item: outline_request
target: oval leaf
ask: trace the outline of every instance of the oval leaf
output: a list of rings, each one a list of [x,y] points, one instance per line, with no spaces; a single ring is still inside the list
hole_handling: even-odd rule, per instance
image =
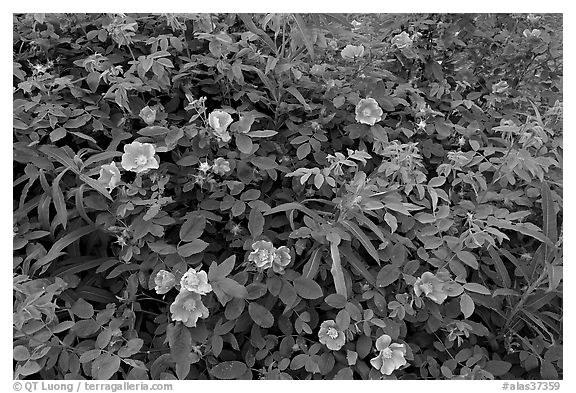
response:
[[[237,361],[227,361],[216,365],[209,371],[213,376],[219,379],[229,380],[232,379],[237,379],[247,372],[248,368],[243,362]]]
[[[301,277],[293,281],[294,286],[299,296],[305,299],[316,299],[323,296],[322,288],[313,280]]]
[[[250,315],[253,321],[258,325],[264,328],[269,328],[273,325],[274,321],[274,317],[268,309],[261,305],[257,303],[250,303],[248,309]]]

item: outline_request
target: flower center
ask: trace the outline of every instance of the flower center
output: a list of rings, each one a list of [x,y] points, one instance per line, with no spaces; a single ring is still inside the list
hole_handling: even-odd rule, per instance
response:
[[[381,351],[381,354],[383,358],[388,359],[392,358],[392,350],[388,347]]]
[[[420,285],[420,286],[423,292],[427,295],[433,292],[433,287],[431,283],[424,283]]]
[[[142,154],[136,157],[136,164],[139,165],[145,165],[147,163],[147,159],[145,155]]]
[[[261,249],[258,254],[261,260],[267,260],[274,259],[274,257],[270,251],[269,250]]]
[[[196,310],[196,302],[192,299],[190,299],[183,304],[183,308],[186,310],[191,312]]]
[[[335,329],[331,327],[329,327],[327,331],[327,335],[332,339],[336,339],[338,336],[338,331]]]
[[[365,108],[363,111],[363,115],[367,117],[371,115],[371,110],[369,108]]]

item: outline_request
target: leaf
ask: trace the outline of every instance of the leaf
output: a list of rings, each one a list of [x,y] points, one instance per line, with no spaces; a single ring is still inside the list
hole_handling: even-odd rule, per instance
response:
[[[468,295],[464,293],[464,294],[461,295],[460,300],[460,308],[465,318],[469,317],[473,314],[475,307],[473,299]]]
[[[339,329],[343,331],[347,329],[350,325],[350,315],[347,310],[343,309],[338,312],[335,321]]]
[[[82,353],[79,358],[79,362],[81,363],[85,363],[90,362],[94,360],[99,357],[102,353],[103,352],[99,349],[93,349]]]
[[[66,205],[63,193],[59,185],[61,180],[63,176],[67,171],[65,168],[54,180],[52,186],[52,195],[54,206],[56,210],[57,214],[57,219],[62,225],[64,229],[66,229],[67,223],[67,212]]]
[[[190,242],[194,240],[199,238],[202,234],[205,228],[206,222],[206,218],[199,214],[193,214],[183,223],[179,231],[180,239],[185,242]]]
[[[226,380],[237,379],[243,375],[249,370],[245,363],[238,361],[227,361],[220,363],[213,367],[210,372],[215,378],[220,379]]]
[[[360,335],[356,343],[356,353],[357,351],[359,357],[362,358],[366,357],[371,352],[372,348],[372,339],[368,336],[364,335]]]
[[[344,308],[347,302],[347,298],[339,294],[329,294],[324,300],[329,306],[340,309]]]
[[[318,223],[325,223],[325,220],[317,213],[301,204],[297,202],[291,202],[289,203],[285,203],[276,207],[271,209],[264,213],[265,216],[279,212],[293,210],[299,210],[307,214],[312,218]]]
[[[477,283],[467,283],[463,285],[464,289],[473,292],[486,295],[491,295],[491,291],[482,285]]]
[[[228,278],[220,278],[216,282],[222,291],[233,298],[240,298],[244,299],[248,297],[248,293],[247,289],[236,281],[232,279]]]
[[[330,247],[332,262],[331,273],[333,277],[336,293],[346,298],[346,300],[348,295],[347,293],[346,284],[342,268],[339,249],[338,246],[339,241],[337,242],[332,239],[330,239],[326,236],[330,243]]]
[[[124,358],[132,356],[139,352],[143,344],[143,340],[140,338],[131,338],[123,347],[118,350],[118,354],[119,356]]]
[[[376,285],[381,288],[386,287],[396,281],[400,275],[401,272],[399,268],[393,265],[389,264],[384,266],[379,272],[376,279]]]
[[[84,300],[85,299],[79,298],[74,304],[71,308],[71,311],[77,316],[82,319],[87,319],[92,317],[94,313],[94,309],[92,305]]]
[[[484,370],[490,373],[496,377],[499,377],[504,375],[511,369],[512,365],[511,363],[505,361],[495,360],[489,360],[484,367]]]
[[[251,209],[249,217],[248,228],[251,235],[254,239],[258,237],[262,234],[264,226],[265,220],[261,212],[257,209]]]
[[[252,153],[253,145],[252,140],[249,136],[242,134],[236,134],[235,137],[235,141],[236,145],[241,152],[245,154],[250,154]]]
[[[498,272],[498,276],[502,281],[503,285],[506,289],[511,287],[511,280],[507,270],[500,256],[494,247],[488,246],[488,251],[491,257],[495,267],[497,274]]]
[[[137,133],[143,136],[149,136],[147,137],[158,136],[164,136],[171,132],[168,128],[159,126],[148,126],[138,131]]]
[[[261,169],[267,170],[271,169],[275,169],[279,166],[278,165],[275,160],[269,157],[268,157],[261,156],[251,157],[250,162]]]
[[[109,380],[119,370],[121,362],[121,358],[116,355],[110,355],[104,352],[93,364],[99,359],[96,378],[100,380]]]
[[[310,31],[308,27],[300,14],[296,13],[291,14],[291,15],[295,21],[298,28],[300,32],[302,39],[303,40],[312,60],[315,58],[314,53],[314,49],[313,44],[309,37]]]
[[[323,247],[319,247],[313,250],[311,255],[309,259],[303,268],[302,273],[302,277],[309,279],[314,280],[319,270],[319,267],[323,252]]]
[[[67,132],[66,128],[60,127],[59,127],[50,132],[49,136],[51,142],[55,142],[65,137],[67,133]]]
[[[302,277],[300,277],[293,281],[294,286],[299,296],[305,299],[315,299],[319,298],[323,296],[322,288],[315,281]]]
[[[368,252],[373,259],[380,265],[380,259],[377,251],[374,246],[363,231],[355,223],[345,220],[341,220],[340,222],[348,231],[350,233],[356,237]]]
[[[310,106],[306,102],[304,98],[300,92],[293,86],[291,86],[285,89],[291,94],[303,105],[304,109],[308,111],[311,110]]]
[[[212,264],[209,269],[208,276],[209,280],[214,281],[227,276],[231,273],[235,265],[236,255],[232,255],[225,259],[222,263],[218,265],[214,262]]]
[[[345,244],[340,247],[341,254],[345,256],[345,260],[361,274],[372,286],[376,286],[376,279],[368,269],[366,263],[358,258],[349,245]]]
[[[274,318],[272,314],[268,309],[261,305],[253,302],[254,303],[250,303],[248,308],[249,314],[253,321],[258,325],[264,328],[271,328],[274,322]]]
[[[186,243],[182,245],[178,246],[177,251],[180,256],[185,257],[189,257],[192,255],[202,252],[209,244],[204,241],[200,239],[195,239],[189,243]]]
[[[189,355],[192,350],[192,340],[190,330],[180,322],[173,324],[169,324],[166,329],[166,335],[170,350],[171,355],[176,364],[183,366],[177,367],[176,373],[179,379],[183,379],[188,375],[190,364]]]
[[[310,154],[311,150],[311,145],[308,143],[302,143],[297,149],[296,153],[297,157],[299,160],[303,160],[304,158]],[[304,181],[304,178],[301,180]]]
[[[257,27],[254,23],[252,19],[250,14],[237,14],[239,18],[243,21],[247,28],[253,33],[259,36],[276,55],[278,55],[278,50],[274,42],[265,32]]]
[[[353,380],[353,371],[349,367],[345,367],[345,368],[340,369],[336,374],[333,379],[336,380]]]
[[[391,229],[391,231],[393,234],[396,230],[398,226],[396,217],[393,215],[387,212],[386,212],[384,216],[384,219]]]
[[[92,225],[88,225],[74,230],[70,232],[55,242],[52,246],[49,251],[46,255],[35,262],[30,270],[35,271],[39,268],[50,262],[62,254],[61,251],[71,244],[87,234],[91,233],[96,230],[96,227]]]
[[[467,265],[471,267],[476,270],[477,270],[479,266],[476,257],[471,252],[465,251],[460,251],[456,253],[456,254],[459,259]]]
[[[278,132],[273,130],[257,130],[255,131],[250,131],[247,135],[251,137],[252,138],[264,138],[273,136],[277,134],[278,134]]]
[[[16,371],[16,372],[20,374],[20,375],[27,376],[34,374],[40,371],[43,368],[35,361],[28,361],[23,365],[18,367]]]
[[[13,348],[13,359],[16,361],[25,361],[29,359],[30,358],[30,354],[29,350],[25,346],[19,345]]]

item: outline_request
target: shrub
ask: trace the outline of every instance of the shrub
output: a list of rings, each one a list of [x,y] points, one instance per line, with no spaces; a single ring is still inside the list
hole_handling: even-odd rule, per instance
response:
[[[374,14],[351,15],[321,14],[27,14],[14,16],[14,377],[57,379],[562,379],[562,19],[560,15],[490,14]]]

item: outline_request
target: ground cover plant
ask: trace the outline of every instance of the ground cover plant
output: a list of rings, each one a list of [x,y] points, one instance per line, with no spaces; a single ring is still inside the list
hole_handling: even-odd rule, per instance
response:
[[[13,18],[13,174],[13,304],[14,378],[40,379],[562,379],[562,15],[537,14],[16,14]]]

